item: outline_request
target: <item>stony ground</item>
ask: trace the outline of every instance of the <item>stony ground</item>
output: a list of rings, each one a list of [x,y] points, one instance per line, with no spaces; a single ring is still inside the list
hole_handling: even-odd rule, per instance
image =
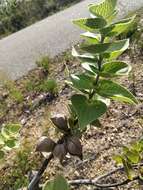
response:
[[[110,105],[108,113],[101,119],[102,128],[97,128],[93,127],[89,129],[82,139],[82,142],[84,150],[84,158],[82,162],[76,158],[68,157],[64,165],[64,167],[59,164],[57,160],[52,160],[45,173],[43,180],[52,178],[57,172],[62,174],[69,179],[90,178],[94,178],[115,168],[116,166],[112,158],[113,155],[120,152],[123,145],[128,145],[141,137],[143,132],[143,72],[143,44],[142,40],[143,16],[140,17],[140,26],[134,35],[131,47],[121,58],[132,64],[133,69],[129,76],[130,77],[124,77],[119,81],[129,88],[137,97],[140,101],[140,104],[136,106],[131,106],[114,102]],[[59,85],[59,94],[54,96],[49,95],[48,99],[38,106],[31,110],[27,106],[29,98],[32,103],[39,100],[41,94],[33,91],[31,92],[25,90],[25,81],[32,80],[33,76],[41,77],[41,69],[37,69],[33,71],[27,76],[17,81],[16,82],[16,86],[24,94],[24,100],[22,103],[8,102],[9,105],[6,114],[1,114],[1,124],[11,122],[19,122],[22,124],[21,135],[21,146],[20,150],[15,151],[9,154],[6,159],[6,163],[1,165],[0,178],[0,189],[5,190],[15,190],[28,184],[28,178],[30,170],[37,170],[41,165],[41,163],[44,159],[42,155],[35,153],[35,145],[39,137],[44,134],[57,139],[59,135],[55,131],[49,119],[51,112],[67,112],[66,106],[71,95],[71,89],[66,86],[63,81],[67,78],[67,75],[65,65],[69,68],[71,72],[78,72],[79,68],[79,62],[74,59],[67,53],[66,55],[54,59],[51,64],[49,72],[49,77],[56,78]],[[137,190],[141,189],[136,182],[129,185],[118,188],[118,190]],[[81,187],[75,187],[72,189],[85,190],[93,190],[94,188],[90,186],[83,186]],[[119,180],[119,176],[115,176],[114,181]],[[41,96],[45,96],[44,92]]]

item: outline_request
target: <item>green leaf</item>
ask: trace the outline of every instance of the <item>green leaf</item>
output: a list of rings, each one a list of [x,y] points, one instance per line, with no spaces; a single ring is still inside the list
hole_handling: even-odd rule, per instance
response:
[[[72,55],[75,57],[79,58],[81,61],[86,62],[92,62],[92,63],[97,61],[97,57],[94,55],[87,53],[83,54],[79,54],[73,46],[72,51]]]
[[[21,127],[21,125],[19,124],[7,124],[5,127],[9,132],[14,134],[19,132],[19,131]]]
[[[55,181],[47,181],[44,185],[42,189],[43,190],[53,190],[54,182]]]
[[[124,167],[126,173],[129,180],[132,180],[134,176],[134,172],[132,166],[131,165],[126,159],[122,158],[122,160]]]
[[[113,158],[114,162],[115,160],[117,164],[122,164],[122,155],[114,155]]]
[[[125,146],[123,146],[123,154],[126,155],[129,150],[129,147]]]
[[[83,74],[79,75],[71,75],[71,80],[73,87],[79,89],[80,90],[84,89],[82,90],[93,89],[94,87],[93,83],[95,80],[96,79],[92,77],[84,74]]]
[[[110,106],[110,102],[111,102],[109,98],[106,98],[97,94],[95,94],[93,98],[93,99],[98,100],[104,103],[104,105],[105,103],[108,108]]]
[[[119,101],[128,103],[133,104],[137,104],[138,102],[137,100],[127,89],[120,85],[110,80],[105,80],[103,79],[99,81],[98,86],[96,90],[98,94],[104,97],[111,98],[111,99]]]
[[[89,5],[89,11],[94,15],[98,17],[98,16],[102,17],[106,19],[106,18],[110,18],[111,16],[112,15],[116,13],[114,13],[117,1],[118,0],[106,0],[101,3],[99,4],[93,4]]]
[[[131,66],[128,64],[124,62],[120,61],[111,61],[113,62],[108,62],[104,64],[103,65],[100,72],[98,69],[96,63],[92,64],[94,63],[86,63],[88,62],[82,63],[82,67],[87,71],[90,73],[88,74],[94,75],[98,74],[103,77],[112,77],[121,76],[128,75],[128,74],[131,70]]]
[[[91,54],[103,54],[105,58],[110,59],[116,58],[117,57],[128,48],[129,44],[129,39],[125,39],[127,40],[121,40],[111,43],[96,44],[88,45],[82,45],[81,48],[82,50],[87,52]]]
[[[10,139],[10,134],[8,130],[4,127],[1,129],[1,134],[4,140],[5,141]]]
[[[82,63],[82,66],[87,72],[88,70],[89,74],[97,76],[95,75],[98,74],[99,74],[99,70],[98,70],[97,66],[93,65],[93,63],[89,63],[85,62],[86,63]]]
[[[140,141],[138,141],[132,144],[130,149],[132,150],[130,151],[135,151],[139,153],[142,152],[142,143],[141,145]]]
[[[73,23],[80,27],[80,28],[85,30],[88,31],[92,32],[100,29],[106,26],[107,23],[106,22],[103,18],[81,18],[79,19],[73,20]]]
[[[90,101],[84,96],[82,95],[74,95],[71,97],[71,101],[74,108],[78,116],[79,125],[82,130],[85,130],[87,125],[91,123],[97,119],[106,112],[107,108],[107,106],[102,102],[98,100]]]
[[[4,145],[5,143],[4,142],[5,140],[1,133],[0,134],[0,147]]]
[[[126,154],[126,156],[128,159],[129,160],[134,164],[137,164],[139,162],[140,158],[140,156],[138,152],[136,151],[128,151]]]
[[[52,181],[48,182],[47,182],[44,186],[42,190],[69,190],[69,187],[67,182],[63,176],[59,175]]]
[[[69,187],[67,182],[63,176],[59,175],[55,178],[54,183],[54,189],[52,190],[69,190]]]
[[[13,139],[9,140],[8,139],[5,143],[5,147],[6,146],[10,148],[13,148],[17,146],[17,140]]]
[[[125,32],[129,30],[133,24],[134,22],[135,16],[132,17],[127,19],[124,19],[108,26],[103,28],[103,29],[100,30],[100,31],[103,35],[107,37],[111,37],[120,35],[120,34]]]
[[[108,17],[105,19],[109,22],[107,23],[111,23],[116,17],[118,13],[117,9],[116,11],[115,9],[114,12]]]
[[[0,160],[4,158],[5,154],[4,152],[0,150]]]
[[[84,32],[86,33],[82,33],[81,36],[82,37],[86,39],[89,43],[95,43],[93,44],[99,43],[100,39],[100,35],[98,34],[93,33],[89,32]]]
[[[102,67],[100,74],[102,76],[106,77],[110,77],[119,76],[128,75],[128,74],[131,70],[131,66],[128,64],[124,62],[120,61],[113,61],[111,62],[105,63]]]

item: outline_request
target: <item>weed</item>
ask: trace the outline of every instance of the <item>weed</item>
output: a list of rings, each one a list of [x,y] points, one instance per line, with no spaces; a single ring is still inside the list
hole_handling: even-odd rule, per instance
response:
[[[49,64],[51,61],[51,59],[47,56],[42,57],[41,59],[36,62],[37,66],[41,68],[47,73],[49,72]]]
[[[26,85],[26,89],[29,91],[34,91],[39,93],[40,92],[47,92],[45,93],[49,92],[54,94],[57,93],[58,89],[56,81],[53,79],[46,79],[48,78],[44,79],[40,81],[35,82],[34,80],[32,81],[28,81]]]
[[[45,92],[49,92],[54,94],[57,93],[57,84],[55,80],[51,79],[45,79],[47,80],[43,80],[40,84],[39,87],[38,85],[36,89],[39,91]]]
[[[14,82],[10,81],[7,81],[4,86],[4,88],[6,88],[7,89],[9,93],[9,97],[18,103],[21,103],[24,99],[23,95],[19,89],[17,89],[16,84],[15,86]]]

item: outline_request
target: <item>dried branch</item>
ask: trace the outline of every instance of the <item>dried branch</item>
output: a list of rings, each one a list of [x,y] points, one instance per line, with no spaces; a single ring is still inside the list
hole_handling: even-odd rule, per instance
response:
[[[101,184],[97,182],[99,180],[97,179],[92,180],[90,179],[85,179],[73,180],[69,181],[69,184],[72,185],[91,185],[95,186],[99,188],[105,188],[116,187],[120,186],[125,185],[131,182],[139,179],[139,178],[137,175],[134,179],[133,177],[133,180],[131,180],[127,179],[121,182],[110,184]]]
[[[103,184],[102,182],[102,184],[98,182],[105,178],[110,176],[118,172],[119,171],[124,171],[124,167],[122,166],[123,167],[119,167],[105,174],[94,179],[86,179],[70,180],[69,183],[71,185],[91,185],[95,186],[99,188],[105,188],[116,187],[120,186],[125,185],[131,182],[139,179],[139,177],[137,176],[135,177],[131,180],[127,179],[121,182],[119,182],[111,184]],[[138,168],[138,164],[136,164],[132,166],[135,168]],[[142,166],[143,166],[143,163],[139,164]]]
[[[53,158],[53,154],[51,153],[47,159],[46,158],[42,165],[40,169],[36,175],[35,176],[30,183],[28,187],[28,190],[34,190],[38,187],[36,186],[39,186],[39,182],[41,178],[42,175],[46,169],[49,163]]]

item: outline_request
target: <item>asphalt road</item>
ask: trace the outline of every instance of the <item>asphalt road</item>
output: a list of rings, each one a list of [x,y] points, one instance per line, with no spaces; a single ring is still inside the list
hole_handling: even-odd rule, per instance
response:
[[[102,0],[85,0],[69,8],[32,25],[1,40],[0,41],[0,71],[7,74],[11,79],[16,79],[26,74],[27,72],[35,67],[35,62],[40,56],[44,55],[48,55],[52,57],[60,53],[61,53],[75,44],[80,40],[79,35],[81,31],[71,23],[71,20],[75,18],[88,16],[89,14],[87,8],[88,4],[96,2],[100,2]],[[118,4],[119,14],[120,17],[125,15],[130,12],[139,9],[143,4],[143,0],[118,0]]]

